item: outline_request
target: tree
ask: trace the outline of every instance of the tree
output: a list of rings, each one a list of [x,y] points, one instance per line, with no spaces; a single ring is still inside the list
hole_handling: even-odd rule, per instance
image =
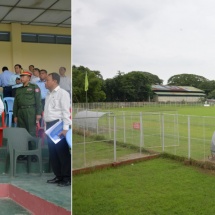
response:
[[[124,77],[125,79],[125,83],[126,83],[123,88],[124,91],[126,96],[128,99],[128,101],[142,101],[147,100],[151,90],[151,82],[148,77],[143,73],[134,71],[127,74],[126,73]]]
[[[206,81],[204,82],[203,82],[200,84],[198,88],[204,91],[207,96],[209,96],[210,93],[214,90],[215,90],[215,81]]]
[[[85,82],[85,75],[87,71],[89,87],[88,85],[87,97],[88,101],[89,102],[95,102],[104,101],[106,97],[106,96],[103,90],[104,86],[104,81],[99,71],[92,71],[86,67],[80,66],[79,67],[73,66],[72,71],[72,78],[73,76],[72,83],[72,92],[73,94],[72,99],[74,103],[79,102],[86,102]]]
[[[158,85],[163,84],[163,80],[162,79],[158,79],[160,78],[156,75],[152,74],[148,72],[144,72],[146,71],[142,72],[149,80],[151,84],[157,84]]]
[[[199,88],[200,84],[204,83],[202,82],[210,81],[202,76],[200,76],[192,74],[178,74],[180,75],[175,75],[169,78],[168,83],[168,85],[183,86],[192,86],[198,88]]]
[[[209,98],[207,99],[215,99],[215,89],[209,93],[207,97]]]
[[[105,80],[105,90],[107,98],[107,101],[141,101],[148,100],[149,95],[151,95],[151,88],[152,80],[148,77],[150,76],[145,74],[142,72],[138,71],[135,71],[124,74],[120,72],[117,73],[119,74],[112,79],[109,79]]]

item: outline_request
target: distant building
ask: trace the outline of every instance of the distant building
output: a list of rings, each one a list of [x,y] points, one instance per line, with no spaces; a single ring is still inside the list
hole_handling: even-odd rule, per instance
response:
[[[205,95],[204,91],[201,90],[194,87],[184,86],[177,86],[159,85],[152,85],[152,90],[154,94],[153,96],[153,100],[156,102],[199,102],[204,99],[205,99]]]

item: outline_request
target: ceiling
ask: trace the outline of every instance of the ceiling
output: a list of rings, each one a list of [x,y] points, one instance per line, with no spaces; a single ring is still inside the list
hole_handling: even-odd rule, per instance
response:
[[[26,25],[54,26],[61,27],[66,27],[71,28],[71,0],[0,0],[0,23],[6,24],[11,23],[17,22]]]

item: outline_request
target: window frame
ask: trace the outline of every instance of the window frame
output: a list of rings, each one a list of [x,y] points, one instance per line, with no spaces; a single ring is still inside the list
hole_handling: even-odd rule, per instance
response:
[[[71,45],[71,35],[66,35],[50,34],[34,33],[27,33],[23,32],[22,34],[21,32],[21,38],[22,42],[38,43],[49,44],[56,44]],[[33,40],[31,41],[26,39],[25,41],[24,35],[27,39],[28,35],[31,36],[29,35],[33,35],[35,36],[35,40],[33,42]],[[53,40],[49,42],[50,41],[45,40],[45,37],[49,38],[47,37],[53,38]],[[64,43],[63,40],[59,40],[59,38],[65,38]]]

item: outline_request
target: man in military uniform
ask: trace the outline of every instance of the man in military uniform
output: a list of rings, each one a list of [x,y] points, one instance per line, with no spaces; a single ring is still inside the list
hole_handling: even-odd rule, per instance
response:
[[[16,123],[18,128],[19,127],[26,128],[26,129],[32,136],[36,136],[36,122],[40,121],[42,111],[41,96],[40,89],[37,85],[30,83],[31,76],[32,74],[31,73],[27,71],[23,71],[20,75],[21,81],[23,85],[22,87],[18,88],[17,89],[15,97],[13,111],[14,119],[14,123]]]
[[[17,88],[15,96],[13,109],[14,121],[17,125],[17,127],[21,127],[26,129],[32,136],[36,136],[36,122],[40,121],[42,111],[41,96],[40,89],[37,85],[30,83],[31,76],[32,74],[31,73],[27,71],[23,71],[20,75],[21,83],[22,81],[23,86],[19,88]],[[35,144],[32,142],[30,142],[29,147],[31,149],[35,149]],[[18,160],[23,160],[27,158],[26,156],[20,156],[19,155]],[[36,156],[31,156],[32,161],[37,161]]]

